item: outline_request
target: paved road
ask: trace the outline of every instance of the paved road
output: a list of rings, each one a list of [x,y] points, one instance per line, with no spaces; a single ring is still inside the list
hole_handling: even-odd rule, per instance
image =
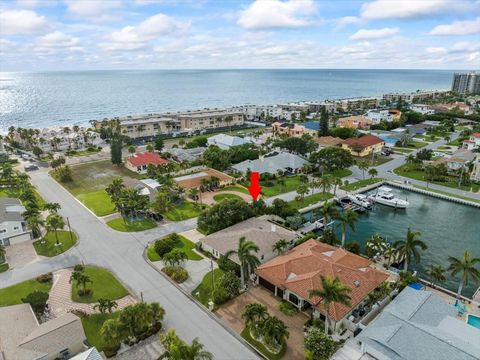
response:
[[[31,174],[32,181],[46,200],[59,203],[62,207],[59,213],[70,220],[71,225],[79,237],[79,245],[66,254],[12,271],[0,274],[0,288],[37,276],[42,273],[73,265],[82,261],[105,267],[115,273],[138,297],[142,294],[146,301],[157,301],[166,309],[165,327],[174,327],[181,338],[190,341],[196,337],[214,354],[216,359],[257,359],[256,355],[162,276],[145,262],[142,256],[146,244],[164,234],[188,230],[196,227],[196,219],[164,226],[137,234],[116,232],[108,227],[92,214],[43,170]]]

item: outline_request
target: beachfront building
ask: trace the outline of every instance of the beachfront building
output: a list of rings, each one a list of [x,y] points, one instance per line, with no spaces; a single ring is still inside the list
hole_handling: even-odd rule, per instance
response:
[[[285,134],[289,136],[297,137],[301,137],[302,135],[307,134],[314,136],[316,135],[318,130],[310,129],[305,126],[306,125],[302,125],[295,123],[293,124],[285,122],[273,122],[272,125],[272,130],[274,134],[280,135]]]
[[[148,165],[152,165],[156,166],[169,163],[169,160],[164,159],[156,153],[152,152],[140,152],[142,153],[137,153],[132,156],[127,157],[125,160],[125,167],[130,170],[137,173],[142,174],[148,173],[147,172]]]
[[[196,188],[200,188],[202,184],[202,180],[205,180],[214,178],[218,180],[218,185],[223,186],[231,184],[233,179],[232,177],[215,169],[207,168],[199,172],[178,177],[173,179],[177,184],[180,187],[187,189]]]
[[[272,248],[275,243],[281,240],[286,240],[292,247],[294,242],[298,237],[297,233],[291,230],[287,229],[268,220],[268,216],[263,216],[259,218],[251,218],[219,231],[206,236],[200,240],[202,245],[202,250],[207,251],[217,258],[231,250],[238,250],[239,239],[243,237],[254,242],[259,247],[259,251],[255,254],[262,264],[271,259],[276,255]],[[234,255],[229,259],[239,264],[238,256]]]
[[[349,151],[352,155],[362,157],[367,156],[373,153],[380,153],[382,149],[385,145],[385,141],[378,137],[373,135],[366,135],[356,138],[352,138],[346,139],[342,145],[342,148]]]
[[[19,199],[13,198],[0,198],[0,245],[7,246],[31,240],[32,238],[32,233],[28,228],[22,214],[26,211]]]
[[[379,360],[401,359],[408,360],[426,359],[445,360],[459,359],[466,360],[480,359],[480,330],[457,318],[457,309],[432,292],[406,287],[355,339],[361,342],[361,351],[368,358],[372,357]]]
[[[390,103],[397,102],[401,100],[407,103],[415,103],[420,102],[424,100],[430,100],[435,99],[443,95],[449,91],[438,90],[426,91],[417,90],[419,91],[407,93],[389,93],[383,94],[382,99],[386,102]]]
[[[87,349],[86,343],[86,338],[80,318],[72,313],[69,313],[43,323],[39,324],[30,304],[19,304],[0,308],[0,358],[3,360],[25,360],[40,359],[44,360],[67,359]]]
[[[280,171],[291,174],[300,172],[304,164],[309,163],[298,155],[285,152],[281,152],[273,155],[260,156],[258,160],[246,160],[240,163],[233,165],[232,169],[243,174],[247,174],[249,172],[257,172],[261,174],[265,173],[276,174]]]
[[[354,115],[356,116],[351,116],[340,118],[337,121],[337,126],[343,128],[363,129],[367,129],[374,123],[364,115]]]
[[[433,114],[435,111],[430,105],[422,104],[411,104],[410,106],[410,110],[426,115],[429,114]]]
[[[281,299],[288,301],[301,310],[312,308],[314,317],[326,318],[322,299],[318,297],[310,298],[308,294],[309,290],[321,288],[321,276],[334,278],[338,277],[343,284],[351,289],[351,306],[344,305],[332,302],[329,313],[330,326],[333,331],[338,330],[341,324],[358,308],[367,300],[368,295],[388,279],[389,275],[374,268],[369,260],[342,249],[311,239],[260,266],[256,270],[259,284],[270,291]]]
[[[365,113],[365,117],[370,120],[371,120],[373,124],[377,124],[381,122],[382,121],[392,122],[394,119],[393,113],[392,115],[389,110],[385,109],[371,109],[373,110],[369,110]]]
[[[471,150],[480,148],[480,133],[474,133],[469,136],[469,139],[463,141],[462,146],[463,149],[466,149]]]
[[[364,98],[358,98],[346,99],[336,100],[336,107],[337,111],[340,107],[344,111],[350,112],[353,111],[365,111],[369,109],[373,109],[377,108],[380,104],[380,98],[376,97],[366,97]]]
[[[215,145],[217,146],[221,149],[226,150],[232,147],[237,146],[243,145],[248,143],[252,143],[251,139],[246,138],[242,138],[237,136],[233,136],[224,134],[220,134],[209,137],[207,140],[208,145]]]
[[[461,94],[480,94],[480,73],[474,72],[469,73],[455,73],[453,77],[452,84],[452,91]]]

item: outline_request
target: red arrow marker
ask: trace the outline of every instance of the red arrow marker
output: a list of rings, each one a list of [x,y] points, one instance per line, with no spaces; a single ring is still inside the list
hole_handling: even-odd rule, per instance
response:
[[[248,189],[254,201],[256,201],[261,191],[261,188],[259,184],[259,173],[257,172],[252,172],[251,175],[251,183],[249,188]]]

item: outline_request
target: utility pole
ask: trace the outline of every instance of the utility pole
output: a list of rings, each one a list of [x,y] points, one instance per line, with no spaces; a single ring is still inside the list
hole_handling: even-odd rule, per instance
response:
[[[69,219],[67,216],[67,222],[69,230],[70,240],[73,242],[72,232]]]

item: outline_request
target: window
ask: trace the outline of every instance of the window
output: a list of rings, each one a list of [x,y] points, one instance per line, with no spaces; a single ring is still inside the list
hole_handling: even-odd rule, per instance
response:
[[[289,293],[289,301],[294,304],[297,305],[299,304],[299,299],[295,294],[291,293]]]
[[[261,260],[264,260],[264,255],[262,255],[261,258]]]
[[[12,229],[14,230],[18,230],[19,228],[20,227],[16,226]]]

